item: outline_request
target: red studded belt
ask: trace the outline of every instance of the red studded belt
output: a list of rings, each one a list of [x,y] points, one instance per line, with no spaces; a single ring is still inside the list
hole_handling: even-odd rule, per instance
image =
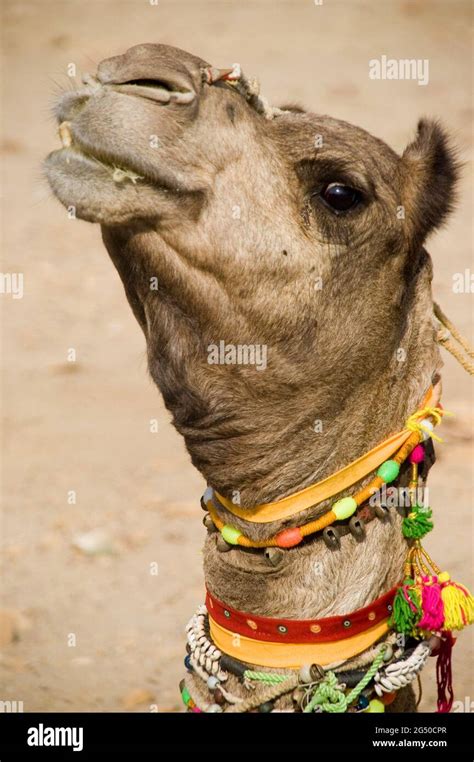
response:
[[[206,600],[212,640],[222,652],[246,662],[262,666],[277,667],[298,667],[305,663],[317,663],[324,666],[340,659],[348,659],[365,650],[386,634],[397,586],[368,605],[347,615],[310,620],[301,620],[263,617],[237,610],[217,599],[208,590]]]
[[[303,642],[314,643],[329,642],[359,634],[387,619],[390,615],[397,588],[396,586],[372,603],[347,615],[310,620],[302,620],[262,617],[239,611],[221,602],[207,590],[206,605],[209,613],[217,623],[235,633],[255,639],[273,642],[290,643],[299,643]]]

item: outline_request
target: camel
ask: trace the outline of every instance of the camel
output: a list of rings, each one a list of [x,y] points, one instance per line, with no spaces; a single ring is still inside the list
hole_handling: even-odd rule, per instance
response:
[[[379,509],[376,515],[317,534],[294,547],[264,546],[274,535],[324,515],[333,499],[324,499],[287,518],[256,522],[247,519],[253,506],[276,503],[330,477],[403,428],[408,417],[420,408],[429,387],[439,401],[441,361],[433,319],[432,262],[423,242],[453,210],[458,165],[445,130],[434,120],[420,120],[415,137],[400,157],[381,140],[348,123],[291,106],[271,108],[236,65],[223,71],[195,56],[167,45],[143,44],[101,62],[95,76],[85,75],[82,89],[64,94],[55,108],[64,147],[47,157],[46,174],[55,196],[79,218],[101,225],[104,243],[122,279],[128,301],[146,339],[149,370],[195,465],[214,492],[204,497],[206,536],[204,551],[205,584],[213,599],[256,618],[319,621],[364,609],[400,582],[408,545],[401,531],[404,512]],[[328,665],[276,666],[271,672],[297,682],[286,692],[247,679],[244,666],[211,644],[205,609],[201,608],[188,626],[187,676],[182,688],[188,708],[194,711],[273,711],[298,709],[328,670]],[[346,682],[371,662],[376,644],[348,658],[331,660],[332,675],[343,674]],[[415,711],[412,684],[395,691],[385,711]],[[434,455],[428,438],[420,478],[423,485]],[[399,648],[385,633],[385,660]],[[260,547],[241,547],[231,538],[244,535]],[[408,469],[401,469],[397,484],[409,483]],[[363,488],[375,474],[372,470],[355,485]],[[245,665],[260,672],[271,670],[258,662]],[[192,652],[197,637],[202,654]],[[353,484],[341,496],[354,494]]]

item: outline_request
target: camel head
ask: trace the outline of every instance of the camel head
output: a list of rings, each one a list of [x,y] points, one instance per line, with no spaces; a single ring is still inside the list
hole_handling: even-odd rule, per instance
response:
[[[55,109],[65,146],[46,158],[47,177],[55,195],[80,218],[101,224],[106,245],[124,282],[129,301],[147,337],[150,370],[198,467],[223,492],[260,483],[252,498],[273,497],[266,485],[272,484],[277,495],[296,482],[290,466],[304,449],[308,453],[306,467],[294,466],[304,483],[322,468],[335,441],[314,438],[313,420],[322,419],[328,433],[340,408],[357,396],[367,407],[376,393],[391,388],[398,401],[413,376],[422,387],[428,384],[437,364],[431,322],[430,259],[423,245],[428,234],[443,222],[452,206],[457,167],[444,130],[434,121],[421,120],[415,137],[400,157],[382,141],[348,123],[293,107],[269,109],[250,86],[242,87],[201,59],[167,45],[142,44],[101,63],[95,76],[85,76],[83,89],[65,93]],[[220,355],[222,362],[210,363],[210,348],[220,344],[265,347],[265,362],[239,363]],[[353,427],[351,450],[364,450],[370,437],[362,425]],[[259,453],[258,463],[250,465],[246,456],[249,445]],[[229,482],[229,462],[235,483]]]

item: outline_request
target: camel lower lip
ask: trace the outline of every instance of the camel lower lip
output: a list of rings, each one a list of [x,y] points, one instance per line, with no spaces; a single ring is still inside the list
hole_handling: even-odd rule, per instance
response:
[[[85,151],[75,142],[70,139],[70,133],[62,133],[63,147],[49,155],[54,156],[64,160],[66,164],[70,164],[72,160],[78,161],[96,171],[100,169],[104,170],[111,176],[115,183],[119,183],[128,180],[135,184],[140,180],[146,179],[133,170],[122,165],[120,161],[114,162],[106,162],[93,155],[94,154]]]

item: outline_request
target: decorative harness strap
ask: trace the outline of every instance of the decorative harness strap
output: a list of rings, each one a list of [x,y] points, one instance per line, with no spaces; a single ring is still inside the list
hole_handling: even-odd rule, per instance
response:
[[[420,438],[419,432],[428,429],[431,435],[433,425],[427,416],[435,416],[437,424],[440,420],[441,409],[433,406],[436,396],[434,389],[430,387],[420,409],[408,419],[403,430],[392,435],[359,458],[335,473],[315,484],[277,501],[248,508],[242,508],[217,492],[213,493],[218,502],[234,515],[252,523],[264,523],[290,518],[303,511],[328,499],[352,486],[376,469],[395,453],[408,454],[413,443],[417,444]]]
[[[389,618],[393,609],[393,601],[398,588],[394,587],[371,604],[349,614],[313,620],[300,620],[262,617],[239,611],[221,602],[208,591],[206,601],[211,636],[215,644],[223,653],[248,663],[274,668],[299,668],[303,665],[316,663],[322,666],[348,659],[365,650],[387,633]]]
[[[264,510],[267,517],[270,508],[277,516],[282,510],[286,513],[296,505],[300,513],[302,503],[306,509],[315,505],[313,496],[319,492],[323,500],[332,495],[341,492],[341,482],[349,487],[349,474],[354,465],[357,479],[350,482],[358,481],[373,470],[374,457],[380,464],[381,454],[386,454],[387,442],[391,453],[394,442],[404,442],[393,457],[381,463],[374,478],[368,484],[353,495],[340,498],[322,515],[300,526],[283,529],[273,537],[258,540],[254,540],[246,536],[238,529],[224,522],[216,509],[224,498],[217,494],[217,503],[212,489],[208,488],[202,498],[203,507],[208,511],[213,523],[227,544],[255,548],[263,548],[272,547],[291,548],[302,542],[304,538],[328,527],[336,522],[350,518],[360,506],[385,485],[391,483],[398,477],[401,464],[409,457],[414,470],[413,482],[418,479],[417,464],[424,459],[424,449],[419,447],[419,443],[431,437],[441,441],[433,432],[434,425],[439,423],[446,412],[440,407],[425,406],[408,418],[403,431],[390,437],[357,461],[319,483],[277,502],[248,509],[255,517],[255,513]],[[226,500],[225,508],[242,517],[245,513],[245,509],[236,508]],[[431,387],[424,401],[433,401],[434,391]],[[338,479],[340,474],[344,474],[342,480]],[[296,503],[290,502],[296,497]]]

